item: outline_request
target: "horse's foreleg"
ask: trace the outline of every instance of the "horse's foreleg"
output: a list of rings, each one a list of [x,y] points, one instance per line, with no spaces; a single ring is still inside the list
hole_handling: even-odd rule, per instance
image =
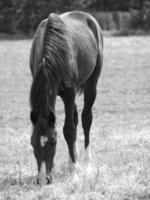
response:
[[[70,159],[69,163],[71,170],[77,167],[77,158],[76,141],[76,129],[78,122],[78,115],[75,103],[75,92],[74,88],[67,88],[61,95],[62,99],[64,103],[65,109],[65,123],[63,128],[64,136],[68,146],[69,151],[69,155]]]

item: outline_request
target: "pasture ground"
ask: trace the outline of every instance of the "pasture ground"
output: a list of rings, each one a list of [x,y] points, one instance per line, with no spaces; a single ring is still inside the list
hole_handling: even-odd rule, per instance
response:
[[[36,170],[36,164],[34,159],[30,142],[30,137],[32,128],[29,119],[29,93],[31,82],[31,77],[28,62],[31,40],[26,40],[10,41],[8,40],[0,41],[0,200],[93,200],[146,200],[150,199],[150,44],[150,37],[107,37],[103,39],[105,44],[104,53],[104,63],[100,81],[99,80],[97,98],[93,109],[94,117],[91,133],[91,146],[93,158],[93,173],[91,177],[81,173],[77,184],[71,182],[68,172],[67,166],[68,154],[67,147],[63,137],[62,130],[64,115],[63,105],[59,97],[57,100],[57,125],[58,137],[57,152],[55,158],[54,181],[53,185],[40,187],[35,184]],[[80,121],[78,128],[78,147],[81,155],[83,152],[83,135]],[[82,96],[77,97],[78,110],[81,115],[82,108]]]

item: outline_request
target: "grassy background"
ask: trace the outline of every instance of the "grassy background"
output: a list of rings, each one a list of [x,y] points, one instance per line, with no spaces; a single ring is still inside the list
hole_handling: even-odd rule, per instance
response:
[[[90,11],[92,15],[96,18],[100,25],[102,29],[103,30],[108,31],[113,35],[123,36],[132,35],[147,35],[149,34],[149,30],[150,29],[146,28],[146,22],[143,21],[142,13],[140,11],[136,10],[132,10],[129,12],[116,11],[108,12],[92,12]]]
[[[92,15],[95,16],[95,17],[98,21],[100,25],[103,30],[115,30],[128,29],[130,28],[130,24],[131,16],[130,12],[119,12],[115,11],[117,12],[112,12],[108,11],[110,12],[92,12]]]
[[[30,144],[31,126],[29,119],[29,92],[31,81],[31,77],[28,62],[31,40],[26,40],[10,41],[8,40],[0,41],[0,58],[1,62],[0,73],[0,162],[0,200],[49,200],[47,199],[83,200],[146,200],[150,199],[150,138],[149,134],[150,126],[150,69],[149,67],[150,37],[104,37],[105,46],[104,51],[104,63],[102,72],[98,87],[98,95],[93,109],[94,117],[91,133],[91,144],[93,159],[92,165],[93,169],[91,176],[87,176],[84,172],[79,174],[79,179],[76,183],[72,182],[68,172],[67,165],[68,153],[66,144],[63,137],[62,130],[64,119],[64,114],[63,105],[59,97],[57,100],[57,125],[58,137],[57,152],[55,158],[55,166],[53,174],[54,178],[54,183],[49,186],[40,187],[35,184],[36,170],[36,165]],[[81,156],[83,152],[83,136],[81,126],[79,122],[78,133],[78,146]],[[78,110],[81,115],[82,105],[83,107],[82,96],[77,97]]]

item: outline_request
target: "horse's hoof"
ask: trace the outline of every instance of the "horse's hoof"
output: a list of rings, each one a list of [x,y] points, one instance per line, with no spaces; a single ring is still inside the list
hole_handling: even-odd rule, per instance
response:
[[[74,185],[78,185],[80,181],[79,176],[78,174],[74,174],[72,177],[72,184]]]
[[[82,170],[80,165],[77,161],[76,163],[69,163],[69,171],[72,173],[76,172],[74,173],[80,173]]]
[[[92,157],[90,149],[90,147],[87,147],[84,151],[83,155],[82,156],[82,161],[85,166],[86,166],[90,163],[92,162]]]
[[[85,171],[88,176],[91,176],[93,172],[93,168],[91,164],[92,163],[88,163],[88,165],[86,167]]]
[[[76,167],[77,172],[82,172],[82,169],[79,163],[80,162],[77,162],[75,167]]]

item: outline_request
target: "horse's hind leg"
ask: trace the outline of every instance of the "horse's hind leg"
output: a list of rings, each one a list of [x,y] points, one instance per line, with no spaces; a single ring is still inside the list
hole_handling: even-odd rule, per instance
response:
[[[91,160],[90,149],[89,145],[90,143],[90,130],[92,122],[93,117],[92,112],[92,107],[94,103],[96,96],[96,86],[95,86],[88,84],[86,88],[84,90],[84,106],[82,114],[82,125],[84,132],[85,139],[84,144],[85,151],[84,160],[85,162],[89,162]]]
[[[78,116],[77,107],[75,103],[74,104],[73,117],[74,124],[75,128],[75,134],[77,134],[77,130],[78,120]],[[78,159],[78,151],[75,143],[75,149],[74,147],[76,160]]]
[[[76,129],[78,122],[78,115],[75,103],[75,89],[73,88],[66,88],[61,95],[61,97],[64,103],[65,109],[65,123],[63,128],[64,136],[68,146],[70,158],[72,166],[69,167],[74,167],[76,163],[77,158],[76,143]]]
[[[97,91],[96,89],[98,80],[101,70],[101,65],[102,67],[101,60],[100,56],[98,56],[97,61],[94,72],[93,72],[91,76],[85,85],[84,90],[84,106],[82,114],[82,126],[84,131],[85,141],[84,145],[85,149],[84,161],[87,162],[88,162],[91,160],[90,149],[89,144],[90,146],[90,130],[92,122],[93,117],[92,112],[92,108],[95,101]]]
[[[73,115],[73,120],[75,128],[75,136],[77,134],[77,130],[78,120],[78,114],[76,105],[74,102]],[[75,159],[77,162],[78,156],[78,150],[76,145],[76,141],[74,145],[74,151]],[[72,160],[70,154],[69,155],[69,165],[73,164],[72,163]]]
[[[78,116],[77,107],[75,103],[74,104],[74,108],[73,115],[73,119],[76,131],[77,131],[78,120]]]

